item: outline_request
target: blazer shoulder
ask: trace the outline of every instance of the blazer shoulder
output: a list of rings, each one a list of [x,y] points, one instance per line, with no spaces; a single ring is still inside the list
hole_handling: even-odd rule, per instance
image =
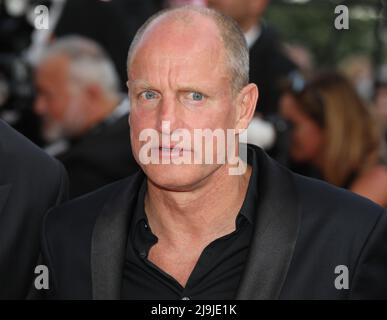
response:
[[[134,177],[131,176],[107,185],[97,190],[73,199],[62,204],[52,209],[45,215],[44,228],[46,231],[54,234],[63,230],[72,230],[80,228],[81,229],[87,227],[93,228],[95,222],[99,214],[106,204],[111,202],[112,198],[118,194],[122,193],[128,186]]]
[[[41,176],[41,179],[49,178],[50,175],[46,172],[52,173],[49,171],[62,171],[63,169],[59,162],[47,154],[41,149],[21,134],[2,121],[0,121],[0,152],[6,157],[6,168],[17,167],[18,171],[24,171],[28,170],[34,172],[45,173],[45,174]]]
[[[67,173],[61,163],[47,154],[40,148],[14,129],[4,122],[0,120],[0,166],[1,168],[0,179],[4,182],[13,184],[12,198],[19,203],[18,207],[26,209],[19,212],[29,212],[30,215],[34,210],[38,211],[42,210],[41,216],[52,206],[63,201],[67,198],[68,182]],[[21,202],[24,205],[20,206]]]

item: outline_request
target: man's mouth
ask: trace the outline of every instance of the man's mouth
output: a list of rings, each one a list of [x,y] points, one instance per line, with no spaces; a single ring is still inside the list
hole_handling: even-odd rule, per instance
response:
[[[192,152],[189,150],[181,147],[175,146],[160,146],[158,149],[160,157],[174,158],[181,157],[187,152]]]

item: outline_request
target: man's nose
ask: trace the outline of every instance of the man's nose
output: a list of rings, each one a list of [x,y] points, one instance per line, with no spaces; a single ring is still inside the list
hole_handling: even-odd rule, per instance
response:
[[[164,96],[160,103],[158,115],[157,128],[159,132],[165,133],[165,123],[168,122],[171,132],[178,128],[180,112],[178,102],[173,96]]]

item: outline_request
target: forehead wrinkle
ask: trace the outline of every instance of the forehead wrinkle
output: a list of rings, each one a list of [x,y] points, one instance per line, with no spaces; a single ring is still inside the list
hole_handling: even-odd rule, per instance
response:
[[[209,82],[207,75],[201,75],[200,70],[211,70],[212,74],[217,73],[221,78],[228,74],[222,69],[222,65],[218,55],[212,49],[210,59],[204,57],[198,61],[192,60],[186,57],[178,57],[165,54],[160,54],[160,51],[156,49],[150,55],[144,54],[139,55],[138,57],[145,57],[144,62],[137,64],[137,60],[133,65],[141,65],[141,68],[132,68],[129,78],[131,81],[136,80],[135,77],[141,77],[153,86],[156,85],[167,82],[169,87],[183,83],[201,85],[199,84]],[[194,56],[201,56],[203,53],[199,53]],[[208,57],[207,51],[204,53]],[[198,64],[194,65],[196,61]]]

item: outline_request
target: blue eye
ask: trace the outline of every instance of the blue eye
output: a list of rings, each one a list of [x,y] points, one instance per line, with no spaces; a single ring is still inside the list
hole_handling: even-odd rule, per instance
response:
[[[152,91],[146,91],[141,94],[142,95],[144,99],[149,100],[156,98],[156,93]]]
[[[202,101],[204,98],[203,94],[197,92],[193,92],[192,95],[192,99],[195,101]]]

